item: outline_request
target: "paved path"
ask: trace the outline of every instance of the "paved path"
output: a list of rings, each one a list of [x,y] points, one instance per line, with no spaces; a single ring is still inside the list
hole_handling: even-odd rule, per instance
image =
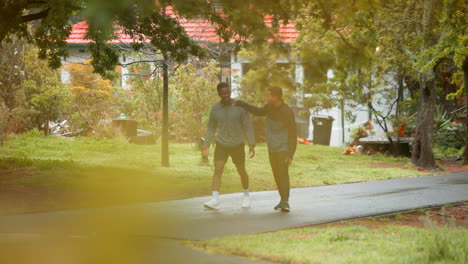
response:
[[[131,206],[100,209],[90,209],[34,214],[29,214],[0,217],[0,234],[11,233],[34,234],[57,232],[73,235],[89,234],[107,228],[107,224],[100,225],[95,223],[114,223],[118,228],[109,227],[109,232],[118,232],[133,236],[157,238],[157,242],[189,239],[200,240],[229,235],[259,232],[323,223],[350,218],[375,215],[464,201],[468,200],[468,170],[446,175],[399,179],[295,189],[291,190],[291,202],[292,212],[282,213],[271,210],[278,200],[278,195],[276,191],[257,192],[252,194],[253,201],[251,209],[240,209],[241,194],[221,195],[222,203],[221,211],[204,210],[201,205],[206,201],[207,197],[156,203],[149,203]],[[197,258],[193,253],[187,253],[194,262]],[[89,225],[84,223],[94,223]]]

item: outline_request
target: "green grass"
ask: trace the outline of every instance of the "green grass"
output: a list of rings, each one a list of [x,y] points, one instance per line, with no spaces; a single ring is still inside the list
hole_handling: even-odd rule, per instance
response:
[[[213,167],[200,165],[200,153],[193,150],[190,144],[170,144],[170,168],[160,168],[160,145],[140,145],[130,144],[120,140],[98,140],[85,137],[71,138],[47,137],[35,135],[22,135],[9,138],[0,149],[0,168],[34,168],[32,175],[18,179],[16,183],[27,186],[37,186],[60,189],[77,189],[89,191],[104,190],[125,190],[134,201],[176,199],[206,195],[210,193]],[[374,164],[383,162],[393,165],[407,165],[410,161],[406,158],[398,158],[379,156],[341,156],[342,148],[299,145],[290,171],[291,187],[303,187],[397,178],[425,175],[415,170],[397,168],[378,168]],[[247,160],[247,170],[250,176],[250,191],[272,190],[276,188],[272,177],[265,144],[258,144],[256,158]],[[228,162],[223,175],[222,193],[237,192],[241,190],[240,179],[232,163]]]
[[[377,229],[371,229],[358,225],[351,225],[342,227],[325,227],[296,229],[269,233],[218,238],[206,241],[185,242],[190,246],[202,249],[206,251],[244,256],[254,259],[258,259],[280,263],[377,263],[381,264],[390,263],[468,263],[468,230],[463,228],[456,228],[442,227],[426,229],[404,226],[392,225]]]

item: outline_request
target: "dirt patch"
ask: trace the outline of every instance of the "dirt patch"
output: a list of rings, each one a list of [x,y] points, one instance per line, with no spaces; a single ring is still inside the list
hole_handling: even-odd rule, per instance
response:
[[[414,168],[406,168],[404,165],[400,164],[394,164],[386,162],[374,162],[370,164],[370,167],[375,168],[394,168],[411,169],[416,169]]]
[[[38,169],[28,168],[24,168],[10,169],[0,168],[0,184],[5,183],[6,183],[17,180],[17,179],[27,177],[39,171]]]
[[[464,165],[463,166],[462,161],[444,160],[438,160],[439,164],[440,164],[444,167],[445,171],[450,172],[463,171],[468,170],[468,165]]]
[[[311,238],[317,235],[318,234],[320,233],[318,232],[311,232],[313,233],[303,234],[298,234],[290,235],[291,237],[296,238],[306,239]]]
[[[433,226],[444,226],[444,225],[468,228],[468,205],[457,205],[459,206],[448,207],[444,207],[440,209],[436,209],[426,210],[403,214],[399,214],[391,217],[367,218],[338,223],[329,225],[327,226],[339,226],[341,227],[351,225],[360,225],[372,229],[376,229],[392,225],[398,225],[422,228],[427,228]]]
[[[437,160],[437,162],[445,169],[443,170],[447,172],[468,171],[468,165],[462,165],[461,161],[445,160]],[[423,168],[417,167],[411,167],[409,168],[404,165],[400,164],[394,164],[386,162],[374,162],[370,164],[371,169],[372,168],[399,168],[403,169],[416,170],[426,172],[431,172],[428,170]]]

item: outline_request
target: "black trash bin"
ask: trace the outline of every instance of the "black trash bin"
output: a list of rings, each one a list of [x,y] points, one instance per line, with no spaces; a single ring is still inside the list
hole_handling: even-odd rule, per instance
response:
[[[312,116],[313,130],[313,143],[315,144],[326,145],[330,145],[330,141],[332,129],[332,125],[334,120],[334,118],[330,116],[314,116],[313,118]]]

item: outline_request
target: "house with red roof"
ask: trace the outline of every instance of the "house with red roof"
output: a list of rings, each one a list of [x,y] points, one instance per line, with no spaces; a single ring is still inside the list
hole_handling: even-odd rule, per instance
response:
[[[185,28],[188,36],[197,42],[203,47],[210,49],[209,47],[224,45],[231,47],[227,51],[217,56],[222,68],[222,81],[229,83],[234,91],[239,87],[239,82],[243,74],[247,72],[249,68],[249,62],[237,56],[233,44],[236,39],[232,39],[227,43],[223,43],[222,39],[216,34],[216,28],[209,21],[201,19],[194,19],[188,20],[183,18],[178,20],[181,26]],[[78,62],[82,62],[90,58],[90,54],[87,50],[87,44],[92,41],[85,38],[89,24],[83,21],[73,25],[70,35],[67,39],[68,47],[68,57],[63,60],[63,64]],[[291,43],[298,37],[299,33],[295,28],[295,24],[293,22],[286,24],[281,24],[278,31],[277,36],[282,43]],[[115,33],[117,37],[109,42],[124,50],[128,49],[129,45],[137,41],[124,33],[122,29],[116,28]],[[124,65],[138,59],[124,52],[121,53],[120,64]],[[126,67],[122,67],[122,87],[127,88],[128,70]],[[298,64],[296,65],[296,81],[302,82],[302,67]],[[62,71],[62,81],[65,82],[69,79],[68,72]],[[266,16],[264,22],[268,25],[272,25],[272,17]],[[278,58],[278,63],[292,63],[284,58]],[[172,10],[168,10],[170,15],[176,17]]]
[[[184,27],[189,37],[196,41],[202,46],[206,48],[223,46],[227,47],[222,54],[218,54],[217,58],[222,69],[222,81],[229,83],[235,95],[240,87],[240,81],[242,77],[249,69],[249,61],[237,55],[234,45],[235,39],[231,39],[228,43],[224,43],[216,33],[215,27],[208,21],[201,19],[179,19],[179,23]],[[356,110],[356,118],[353,122],[345,120],[342,109],[338,108],[320,112],[317,120],[316,124],[322,124],[320,116],[334,119],[331,129],[330,145],[335,146],[341,146],[350,140],[350,134],[352,129],[368,121],[370,117],[368,109]],[[91,41],[85,38],[88,27],[87,23],[83,21],[72,26],[71,33],[67,39],[68,47],[68,57],[63,59],[62,64],[73,63],[81,63],[89,59],[91,55],[87,49],[87,44]],[[129,67],[124,66],[136,61],[145,59],[132,54],[130,44],[136,41],[124,33],[123,30],[116,28],[117,38],[110,42],[122,50],[119,61],[121,65],[121,87],[128,88],[128,80],[130,76]],[[299,31],[295,29],[295,24],[292,22],[287,24],[281,24],[278,31],[277,36],[282,42],[288,44],[294,42],[299,35]],[[296,114],[296,120],[298,124],[299,137],[307,139],[312,139],[314,127],[313,128],[312,116],[305,119]],[[296,83],[303,83],[304,71],[300,62],[295,61],[291,61],[287,58],[277,58],[277,64],[293,64],[294,72],[292,77]],[[69,75],[62,67],[62,82],[68,82]],[[265,17],[265,23],[270,26],[272,22],[271,17]],[[175,16],[172,12],[168,14]],[[158,51],[153,50],[154,54]]]

